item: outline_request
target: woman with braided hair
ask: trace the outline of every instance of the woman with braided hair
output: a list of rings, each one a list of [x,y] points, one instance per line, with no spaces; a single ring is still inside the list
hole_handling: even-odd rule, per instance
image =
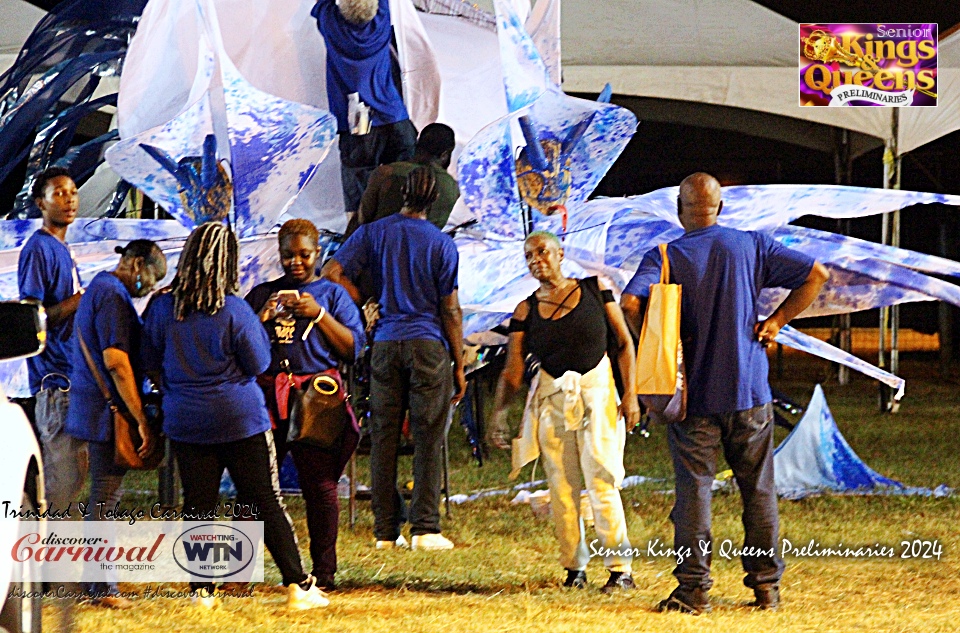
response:
[[[164,432],[170,438],[179,466],[184,489],[184,511],[193,514],[211,513],[218,503],[220,476],[226,467],[237,487],[239,495],[255,504],[264,523],[264,540],[275,561],[288,588],[287,608],[293,611],[325,606],[329,601],[316,585],[316,579],[304,572],[290,518],[285,511],[280,494],[271,425],[262,392],[255,379],[269,367],[271,357],[269,339],[256,314],[236,293],[238,286],[238,242],[231,229],[219,222],[208,222],[195,229],[186,241],[170,292],[157,296],[146,310],[142,346],[146,369],[157,377],[163,393]],[[198,605],[211,608],[216,605],[213,583],[191,583]]]

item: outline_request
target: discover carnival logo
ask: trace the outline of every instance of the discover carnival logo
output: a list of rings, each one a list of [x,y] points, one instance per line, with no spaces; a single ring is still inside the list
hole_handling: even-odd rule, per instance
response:
[[[192,576],[212,580],[223,580],[239,576],[256,558],[256,545],[250,537],[238,528],[226,523],[210,523],[193,527],[183,532],[176,540],[173,553],[176,564]]]
[[[937,54],[938,24],[867,24],[801,24],[799,31],[799,100],[801,106],[881,106],[892,107],[915,106],[935,107],[937,103]]]
[[[13,565],[29,565],[31,575],[44,582],[87,582],[102,581],[138,583],[151,582],[204,582],[222,580],[241,582],[258,582],[263,580],[263,521],[213,521],[191,522],[165,521],[92,521],[16,521],[17,536],[0,555]]]

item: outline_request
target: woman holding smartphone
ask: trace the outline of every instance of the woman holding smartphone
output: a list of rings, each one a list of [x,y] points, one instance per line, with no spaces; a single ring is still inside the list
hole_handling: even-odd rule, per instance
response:
[[[317,277],[319,232],[309,220],[293,219],[281,226],[278,236],[281,265],[285,274],[280,278],[258,285],[247,295],[246,300],[258,314],[271,339],[272,356],[270,366],[260,379],[275,428],[277,464],[281,465],[288,448],[286,440],[289,424],[289,392],[293,384],[300,385],[317,373],[327,372],[342,384],[337,368],[340,362],[352,362],[364,344],[364,328],[359,311],[342,286]],[[297,443],[289,447],[297,469],[306,509],[313,573],[321,587],[328,591],[335,589],[336,552],[339,512],[337,483],[359,439],[359,430],[351,412],[349,422],[338,443],[328,449]]]
[[[225,467],[236,484],[239,494],[257,505],[264,530],[264,541],[287,586],[287,609],[297,611],[327,606],[329,601],[316,584],[316,579],[304,572],[292,523],[280,497],[270,419],[256,377],[270,365],[270,343],[255,313],[235,293],[238,287],[239,243],[232,231],[221,222],[206,222],[193,231],[185,243],[170,292],[156,296],[145,311],[142,347],[145,369],[163,388],[164,433],[169,437],[178,462],[184,493],[183,508],[191,513],[211,513],[218,503],[220,477]],[[212,583],[193,582],[190,587],[196,592],[196,605],[212,609],[218,602]]]

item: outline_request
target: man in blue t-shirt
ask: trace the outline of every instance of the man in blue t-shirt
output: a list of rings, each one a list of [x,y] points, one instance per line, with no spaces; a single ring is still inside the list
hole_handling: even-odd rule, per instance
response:
[[[466,389],[462,356],[462,314],[457,295],[458,253],[453,240],[427,221],[427,212],[437,196],[435,175],[430,167],[421,167],[411,172],[404,188],[404,206],[400,213],[360,227],[325,265],[321,275],[343,285],[357,303],[361,296],[353,282],[362,270],[370,270],[381,314],[374,332],[371,365],[371,492],[378,549],[407,545],[400,531],[403,521],[402,499],[396,487],[397,457],[401,427],[407,408],[414,441],[414,486],[409,517],[413,549],[452,549],[453,543],[441,535],[439,507],[442,467],[442,446],[450,406],[462,398]]]
[[[21,300],[35,300],[44,306],[47,316],[47,338],[45,351],[27,360],[31,394],[35,399],[35,417],[44,459],[45,495],[50,511],[63,512],[81,490],[86,473],[85,443],[63,432],[69,399],[70,341],[73,330],[73,317],[78,307],[82,291],[78,270],[71,251],[65,242],[67,229],[76,217],[79,204],[77,186],[64,168],[52,167],[35,176],[31,193],[43,217],[42,226],[27,240],[20,253],[18,263],[18,283]]]
[[[379,165],[408,160],[413,156],[418,133],[411,121],[394,77],[394,67],[391,55],[391,40],[392,32],[388,0],[318,0],[311,13],[326,44],[326,86],[330,111],[336,117],[338,125],[342,186],[346,213],[356,213],[371,174]],[[350,97],[356,93],[358,102],[369,109],[369,129],[355,129],[357,121],[350,121]]]
[[[716,222],[722,208],[721,187],[712,176],[697,172],[681,182],[677,213],[686,234],[667,245],[671,283],[682,284],[681,331],[688,388],[687,419],[667,426],[668,440],[676,476],[676,501],[671,517],[675,527],[674,549],[685,556],[673,571],[680,585],[659,605],[660,609],[699,613],[709,610],[711,526],[711,492],[719,447],[732,468],[743,499],[744,547],[756,553],[742,556],[746,585],[754,590],[756,607],[775,610],[779,603],[779,583],[785,566],[777,553],[779,522],[773,467],[773,417],[765,347],[774,340],[781,328],[811,304],[830,275],[824,266],[804,254],[788,249],[765,234],[720,227]],[[659,282],[661,266],[659,248],[646,253],[638,270],[623,292],[621,303],[629,325],[639,333],[650,285]],[[757,303],[762,288],[783,287],[792,291],[768,318],[761,321]]]

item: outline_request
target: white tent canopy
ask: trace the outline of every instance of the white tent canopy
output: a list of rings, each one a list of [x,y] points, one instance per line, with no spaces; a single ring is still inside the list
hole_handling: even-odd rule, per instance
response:
[[[754,110],[843,128],[885,140],[892,138],[893,108],[830,108],[800,107],[798,93],[798,24],[750,0],[726,0],[722,3],[699,0],[634,0],[630,2],[600,0],[593,2],[566,2],[562,19],[564,91],[571,92],[599,92],[609,81],[615,94],[705,103]],[[960,31],[939,43],[938,100],[937,108],[901,108],[898,141],[899,153],[904,153],[960,128]]]
[[[0,15],[2,19],[0,26],[0,73],[6,71],[14,62],[23,44],[37,23],[47,13],[41,9],[22,0],[0,0]]]
[[[885,141],[892,137],[892,108],[815,108],[798,106],[797,48],[798,24],[750,0],[726,0],[717,3],[700,0],[598,0],[590,2],[575,0],[563,4],[562,28],[564,89],[569,92],[599,92],[606,83],[611,83],[616,94],[728,106],[843,128]],[[897,147],[902,154],[960,128],[960,31],[940,41],[938,101],[937,108],[901,108]],[[45,12],[22,0],[0,0],[0,73],[12,64],[26,37]],[[446,3],[418,0],[420,6]]]

